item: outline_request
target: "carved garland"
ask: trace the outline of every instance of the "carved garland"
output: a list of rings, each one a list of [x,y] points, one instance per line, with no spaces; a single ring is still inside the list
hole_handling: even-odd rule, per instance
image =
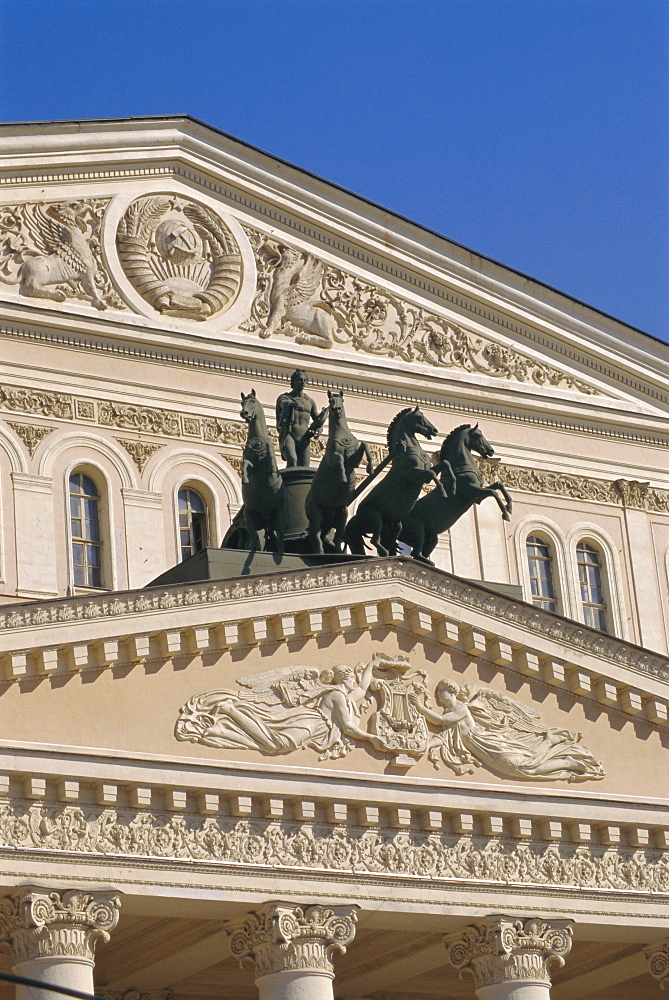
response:
[[[4,847],[24,852],[39,850],[57,851],[73,856],[120,856],[140,861],[189,859],[217,867],[262,869],[272,874],[278,868],[317,873],[327,872],[448,883],[483,883],[523,888],[532,885],[610,893],[618,892],[669,894],[669,852],[650,850],[520,841],[504,838],[425,833],[274,820],[262,822],[219,816],[200,817],[129,808],[117,809],[101,806],[45,805],[17,800],[0,804],[0,842]]]

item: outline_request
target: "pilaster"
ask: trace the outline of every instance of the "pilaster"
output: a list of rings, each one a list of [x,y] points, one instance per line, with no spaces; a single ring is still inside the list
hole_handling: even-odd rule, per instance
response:
[[[461,973],[466,970],[474,976],[476,994],[479,1000],[548,1000],[550,993],[550,964],[563,965],[572,943],[572,928],[568,921],[546,921],[535,918],[525,919],[499,915],[493,915],[454,934],[445,936],[445,940],[449,962]]]

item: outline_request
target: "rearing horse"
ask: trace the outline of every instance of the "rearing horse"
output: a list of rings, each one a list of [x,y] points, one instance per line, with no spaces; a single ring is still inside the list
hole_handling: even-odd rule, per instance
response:
[[[413,557],[430,562],[429,556],[437,545],[439,534],[448,529],[472,506],[489,497],[494,497],[500,509],[503,519],[509,521],[512,508],[512,500],[502,483],[498,482],[486,486],[473,454],[475,452],[485,459],[493,456],[494,450],[477,425],[464,424],[451,431],[444,441],[440,450],[440,460],[449,464],[455,476],[456,485],[454,495],[445,499],[443,492],[435,489],[418,501],[403,522],[399,540],[411,547]],[[502,493],[503,501],[497,493]]]
[[[343,394],[341,390],[336,392],[328,391],[328,406],[329,430],[325,452],[317,470],[306,498],[305,509],[309,522],[309,538],[314,552],[323,553],[323,544],[329,532],[335,530],[333,541],[325,544],[334,552],[341,553],[348,506],[352,501],[356,485],[356,469],[365,458],[368,475],[373,473],[373,463],[368,445],[354,437],[348,426],[344,409]]]
[[[264,550],[269,550],[271,541],[276,540],[277,551],[283,555],[286,524],[285,493],[283,480],[278,471],[273,444],[269,435],[262,407],[253,388],[248,395],[241,394],[242,404],[241,415],[249,427],[242,457],[242,494],[245,525],[249,536],[249,548],[253,554],[260,546],[258,531],[263,528],[265,534]]]
[[[353,554],[365,555],[364,536],[371,535],[371,542],[381,557],[397,553],[397,541],[403,521],[414,505],[424,484],[430,481],[435,483],[435,490],[447,500],[448,492],[436,474],[442,471],[447,484],[455,483],[447,461],[433,467],[429,456],[421,447],[416,438],[417,433],[431,439],[438,431],[417,407],[403,409],[393,419],[388,429],[387,438],[391,466],[389,472],[363,499],[356,513],[347,526],[344,539]]]

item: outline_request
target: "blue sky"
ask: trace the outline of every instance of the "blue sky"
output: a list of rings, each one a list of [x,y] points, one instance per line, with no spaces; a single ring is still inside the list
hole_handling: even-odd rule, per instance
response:
[[[665,340],[669,340],[669,4],[664,0],[29,0],[0,0],[0,120],[13,121],[187,113],[354,191]]]

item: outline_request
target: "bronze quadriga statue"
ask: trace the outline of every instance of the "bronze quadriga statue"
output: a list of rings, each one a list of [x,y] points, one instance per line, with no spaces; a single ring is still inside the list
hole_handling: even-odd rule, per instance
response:
[[[324,455],[320,463],[306,499],[306,512],[309,522],[309,538],[313,552],[324,553],[324,545],[332,552],[341,553],[347,517],[347,507],[352,502],[356,485],[356,469],[364,458],[369,475],[373,473],[373,463],[368,445],[358,440],[349,429],[344,409],[342,390],[334,392],[328,391],[328,405],[329,434]],[[327,538],[333,530],[335,536],[331,539]]]
[[[274,549],[283,554],[286,524],[285,491],[283,480],[278,470],[273,444],[269,435],[262,407],[253,388],[249,395],[241,394],[242,404],[241,415],[248,425],[248,433],[243,452],[242,467],[242,494],[245,525],[249,538],[249,550],[254,553],[260,546],[259,531],[263,530],[265,535],[264,550]]]
[[[364,536],[369,535],[380,556],[394,555],[397,551],[397,543],[403,520],[413,508],[424,484],[431,481],[435,482],[435,490],[445,501],[454,488],[454,480],[447,462],[443,461],[433,467],[429,456],[421,447],[416,437],[417,433],[431,439],[438,431],[417,407],[403,409],[393,419],[388,429],[387,437],[390,465],[388,473],[363,499],[356,513],[346,527],[345,541],[353,554],[365,555]],[[441,472],[447,483],[446,488],[437,476]]]
[[[475,452],[485,459],[493,456],[494,450],[477,425],[464,424],[451,431],[442,444],[439,455],[440,463],[447,470],[447,486],[451,481],[451,470],[455,478],[455,490],[453,495],[447,496],[443,489],[434,488],[428,495],[418,500],[403,520],[399,540],[411,548],[411,556],[430,562],[429,557],[437,544],[439,534],[447,530],[472,506],[491,496],[496,500],[504,520],[508,520],[512,507],[512,500],[502,483],[498,482],[486,486],[473,454]]]

